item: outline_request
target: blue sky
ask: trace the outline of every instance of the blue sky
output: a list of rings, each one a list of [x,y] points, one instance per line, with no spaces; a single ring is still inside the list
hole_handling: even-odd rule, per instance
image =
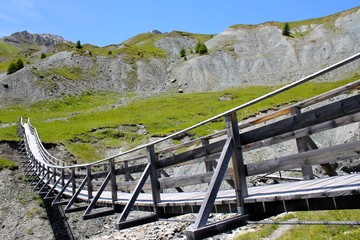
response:
[[[147,0],[105,0],[101,1],[91,0],[55,0],[1,0],[0,5],[0,37],[8,36],[15,32],[26,30],[32,33],[49,33],[61,36],[68,40],[75,42],[79,40],[83,43],[89,43],[99,46],[103,46],[120,43],[129,38],[141,33],[156,29],[162,32],[169,32],[175,30],[185,31],[195,33],[218,34],[233,24],[257,24],[269,21],[289,22],[325,16],[355,7],[360,6],[360,0],[251,0],[245,1],[235,0],[223,1],[183,0],[179,1],[171,0],[161,1],[155,0],[151,1]]]

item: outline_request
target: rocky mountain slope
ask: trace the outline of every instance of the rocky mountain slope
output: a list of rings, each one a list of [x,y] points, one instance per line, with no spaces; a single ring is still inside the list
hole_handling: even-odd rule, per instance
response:
[[[284,23],[270,22],[258,25],[234,25],[215,36],[211,36],[179,32],[163,34],[156,32],[139,35],[122,43],[99,48],[88,44],[77,50],[74,45],[61,39],[44,36],[39,40],[39,36],[26,33],[17,33],[0,41],[4,44],[10,41],[17,42],[43,44],[47,48],[39,48],[29,52],[23,51],[11,56],[24,58],[28,61],[24,68],[10,75],[0,74],[0,106],[17,102],[34,101],[59,97],[66,95],[98,90],[115,91],[119,93],[132,92],[142,95],[149,95],[165,92],[180,92],[211,91],[247,85],[270,85],[281,84],[297,80],[356,53],[360,51],[360,8],[355,8],[344,12],[322,18],[290,23],[291,36],[283,36],[282,31]],[[329,80],[334,80],[358,73],[360,63],[354,63],[323,77]],[[209,53],[201,56],[193,52],[197,41],[205,42]],[[179,53],[182,48],[186,50],[186,58],[181,58]],[[45,52],[47,57],[40,60],[40,54]]]

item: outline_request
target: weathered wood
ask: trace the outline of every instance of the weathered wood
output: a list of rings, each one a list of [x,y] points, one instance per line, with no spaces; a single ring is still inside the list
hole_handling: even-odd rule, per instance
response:
[[[320,165],[325,171],[329,176],[334,176],[338,175],[336,171],[334,169],[330,164],[331,163],[326,163],[324,164],[320,164]],[[318,148],[314,141],[308,136],[304,138],[308,138],[307,139],[308,148],[312,150],[318,149]]]
[[[243,156],[241,146],[237,117],[235,112],[225,117],[227,132],[228,137],[233,139],[234,149],[232,156],[232,166],[233,176],[235,187],[235,191],[237,202],[237,206],[239,213],[244,214],[246,213],[243,198],[248,196],[248,191],[247,187],[245,169]]]
[[[77,199],[77,198],[81,191],[87,183],[88,181],[88,177],[89,176],[85,177],[79,187],[72,196],[72,197],[64,209],[65,212],[68,212],[71,207],[75,202]]]
[[[309,139],[305,137],[295,138],[298,151],[298,152],[302,152],[310,150],[309,149],[307,141]],[[312,166],[301,166],[303,177],[305,180],[314,179],[314,175],[312,170]],[[295,107],[293,108],[291,108],[291,114],[294,116],[301,114],[301,112],[299,108]]]
[[[312,110],[293,117],[278,121],[278,122],[267,125],[241,134],[241,143],[244,145],[252,143],[293,131],[300,129],[331,120],[355,113],[360,112],[360,95],[356,95],[354,96],[313,110]]]
[[[215,223],[204,226],[200,228],[191,228],[191,227],[186,229],[185,234],[188,240],[204,239],[205,238],[231,230],[239,227],[244,226],[247,224],[248,215],[241,215],[227,219],[222,220]]]
[[[96,194],[91,200],[90,203],[86,209],[83,216],[89,215],[92,210],[96,205],[96,204],[105,188],[109,181],[110,181],[111,177],[111,172],[108,172],[108,175],[104,180],[100,188]]]
[[[91,169],[91,165],[89,165],[86,167],[87,177],[87,183],[88,199],[89,201],[93,198],[92,193],[93,190],[92,185],[92,180]]]
[[[159,168],[165,168],[171,166],[173,166],[177,164],[191,160],[201,158],[207,156],[207,154],[212,154],[216,153],[221,152],[225,142],[225,140],[220,140],[220,141],[204,146],[199,147],[177,155],[158,161],[157,166]]]
[[[268,146],[290,140],[296,138],[304,137],[316,133],[343,126],[360,121],[360,113],[357,113],[338,118],[321,123],[299,129],[292,131],[263,140],[245,145],[243,145],[243,151],[248,151],[256,149],[262,147]]]
[[[157,215],[160,211],[159,207],[158,209],[158,204],[161,200],[160,193],[160,185],[158,180],[159,176],[158,174],[157,167],[158,158],[156,154],[155,155],[155,150],[153,145],[147,147],[148,161],[150,165],[150,177],[152,192],[154,210]]]
[[[196,229],[200,228],[206,225],[210,213],[216,198],[219,189],[222,181],[227,169],[232,155],[234,150],[234,144],[232,138],[228,138],[225,144],[217,166],[205,196],[194,225]]]
[[[111,177],[111,191],[113,208],[115,208],[115,200],[116,202],[118,198],[117,193],[118,190],[116,180],[115,167],[115,163],[114,159],[110,159],[109,162],[109,166]]]
[[[150,174],[151,169],[151,165],[152,164],[148,163],[139,181],[138,182],[136,187],[133,192],[124,209],[117,221],[117,226],[119,226],[119,224],[127,219],[128,215],[130,212],[144,185],[146,181]]]
[[[261,162],[255,163],[250,163],[246,165],[247,173],[248,176],[256,175],[265,173],[297,168],[304,166],[317,165],[338,161],[360,156],[360,141],[355,141],[330,147],[319,149],[278,158]]]

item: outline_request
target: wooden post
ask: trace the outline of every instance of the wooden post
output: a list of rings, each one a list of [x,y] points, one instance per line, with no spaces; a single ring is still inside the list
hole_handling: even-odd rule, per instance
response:
[[[301,138],[296,138],[296,141],[298,152],[302,152],[310,150],[309,149],[307,139],[306,137],[299,137]],[[314,179],[313,171],[312,170],[312,166],[308,166],[300,168],[302,169],[303,179],[306,180]],[[295,108],[291,108],[291,114],[293,115],[297,115],[301,114],[301,110],[297,107],[293,107]]]
[[[244,197],[248,197],[248,190],[246,180],[246,175],[243,157],[241,146],[240,137],[236,112],[234,112],[225,117],[227,133],[228,137],[233,139],[234,146],[234,150],[232,156],[232,166],[233,174],[235,185],[235,190],[237,203],[238,213],[245,214],[246,212],[244,205]]]
[[[87,183],[88,197],[89,202],[92,198],[92,182],[91,169],[91,165],[87,165],[86,167],[87,177],[88,177],[87,179]]]
[[[72,171],[71,175],[72,173],[72,194],[74,195],[76,191],[76,179],[75,172],[75,168],[71,168],[71,173]]]
[[[158,175],[157,166],[158,156],[155,154],[154,145],[151,145],[147,147],[147,153],[148,161],[150,164],[150,179],[151,183],[152,193],[154,208],[154,212],[157,214],[159,214],[158,204],[161,200],[160,195],[160,185],[158,179],[159,176]]]
[[[116,175],[115,170],[115,159],[113,158],[109,160],[109,164],[111,176],[111,181],[112,201],[113,207],[115,210],[115,201],[117,201],[118,200],[117,191]]]
[[[204,160],[206,171],[207,172],[209,172],[213,171],[213,165],[212,161],[207,161],[206,162],[207,158],[205,155]],[[204,138],[202,139],[201,140],[202,146],[205,146],[209,144],[209,140],[210,139]]]

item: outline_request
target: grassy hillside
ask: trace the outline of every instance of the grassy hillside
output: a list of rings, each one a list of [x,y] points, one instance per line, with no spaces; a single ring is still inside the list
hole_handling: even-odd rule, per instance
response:
[[[139,98],[130,95],[126,96],[107,92],[88,93],[80,96],[71,96],[56,100],[39,102],[29,106],[13,106],[0,110],[0,126],[17,122],[20,116],[29,117],[33,125],[37,128],[41,138],[45,142],[54,142],[63,144],[77,157],[79,162],[98,160],[103,157],[107,148],[117,148],[125,146],[129,148],[136,146],[150,137],[167,135],[183,129],[274,90],[278,87],[258,86],[244,88],[230,89],[226,91],[203,93],[166,95],[148,98]],[[279,106],[307,98],[352,81],[359,78],[356,77],[337,82],[319,83],[308,83],[266,101],[257,104],[238,113],[240,118],[245,118],[261,110],[278,108]],[[214,122],[192,132],[191,136],[198,136],[212,133],[215,130],[224,128],[224,122]],[[8,127],[0,127],[0,140],[16,140],[16,127],[13,125]],[[143,125],[147,133],[137,133],[137,125]],[[231,100],[219,101],[221,96],[228,96]]]

